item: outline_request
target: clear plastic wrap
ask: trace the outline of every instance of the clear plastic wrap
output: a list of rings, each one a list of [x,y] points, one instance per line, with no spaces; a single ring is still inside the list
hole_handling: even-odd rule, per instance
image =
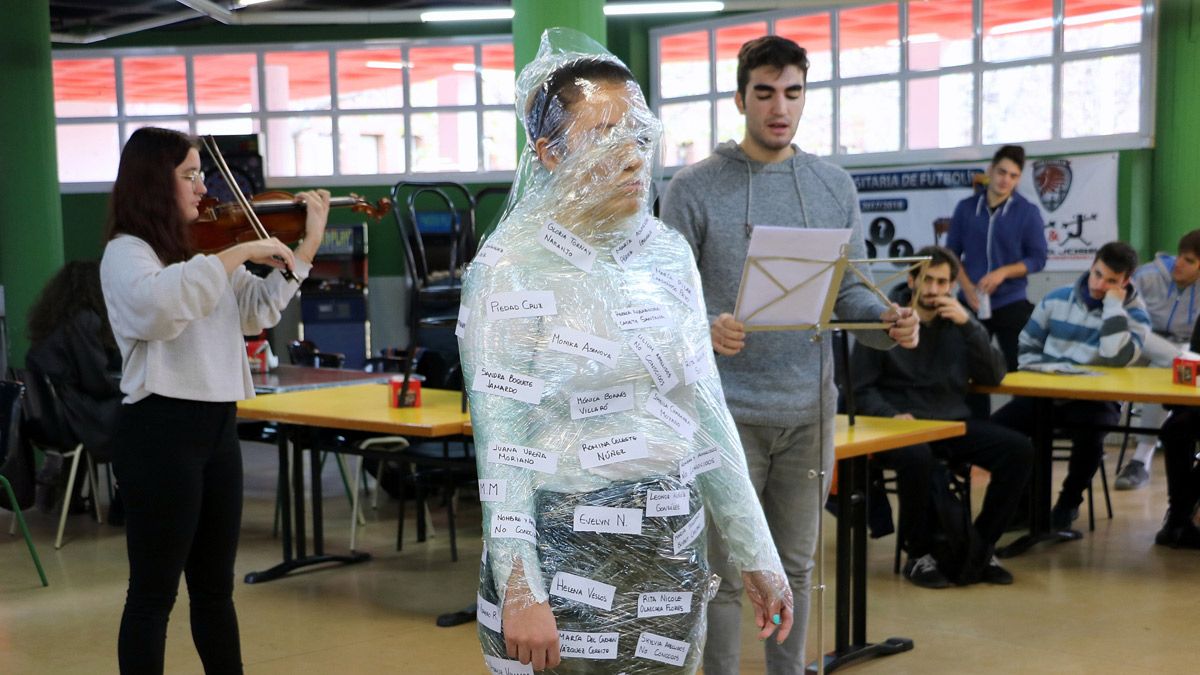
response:
[[[517,78],[517,111],[530,137],[504,217],[467,269],[464,282],[461,347],[477,450],[486,547],[481,569],[479,630],[486,660],[494,672],[525,671],[507,656],[501,622],[505,609],[549,601],[557,625],[562,663],[551,672],[693,672],[699,665],[705,631],[704,607],[717,586],[706,560],[706,523],[714,524],[739,571],[757,573],[770,598],[791,604],[790,590],[746,467],[738,434],[726,407],[714,361],[699,277],[690,248],[682,236],[650,215],[649,200],[661,128],[625,67],[596,43],[573,31],[554,29],[544,34],[538,56]]]

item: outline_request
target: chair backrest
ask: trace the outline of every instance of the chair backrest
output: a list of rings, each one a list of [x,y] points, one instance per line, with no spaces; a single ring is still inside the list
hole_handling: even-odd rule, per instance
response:
[[[17,437],[19,424],[21,419],[21,406],[25,388],[21,382],[2,380],[0,384],[0,466],[3,466],[13,444]]]
[[[403,181],[392,187],[393,212],[405,252],[406,271],[415,289],[427,287],[438,272],[448,273],[450,281],[456,283],[460,268],[473,257],[475,245],[475,199],[464,185],[451,182],[415,182]]]
[[[341,368],[345,363],[345,354],[320,352],[315,343],[308,340],[294,340],[289,343],[288,348],[289,359],[292,364],[307,367]]]
[[[35,369],[20,370],[20,377],[26,388],[26,394],[23,405],[25,416],[23,430],[28,440],[43,450],[52,450],[63,453],[72,451],[79,442],[71,432],[64,413],[62,402],[54,385],[47,375]]]

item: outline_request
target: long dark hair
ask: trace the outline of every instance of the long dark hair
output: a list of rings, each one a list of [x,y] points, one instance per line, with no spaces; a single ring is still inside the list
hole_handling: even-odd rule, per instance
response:
[[[176,167],[184,161],[189,151],[199,145],[194,139],[177,131],[146,126],[135,131],[128,140],[122,152],[117,176],[111,195],[105,240],[110,240],[121,233],[139,237],[150,245],[164,265],[186,260],[191,254],[190,239],[176,199]]]
[[[91,310],[101,318],[100,334],[96,336],[108,350],[116,350],[117,346],[109,322],[101,288],[99,263],[95,261],[73,261],[67,263],[46,284],[30,309],[27,319],[28,336],[32,344],[37,344],[51,335],[56,328],[66,325],[76,314]]]

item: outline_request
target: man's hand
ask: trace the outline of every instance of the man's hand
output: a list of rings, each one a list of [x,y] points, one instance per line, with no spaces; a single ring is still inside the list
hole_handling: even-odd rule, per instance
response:
[[[953,296],[944,296],[937,299],[937,305],[936,316],[950,321],[957,325],[961,326],[965,324],[969,321],[969,315],[966,309]]]
[[[880,321],[891,324],[887,334],[900,346],[909,349],[913,349],[917,347],[919,339],[919,319],[911,308],[903,308],[893,303],[891,307],[880,315]]]
[[[725,356],[734,356],[744,348],[746,335],[744,329],[744,324],[735,320],[731,313],[721,313],[713,322],[710,328],[710,335],[713,349],[719,354]]]
[[[975,285],[976,291],[991,295],[1008,277],[1001,268],[990,272],[983,276]]]
[[[760,628],[759,640],[764,640],[775,632],[777,643],[782,644],[790,633],[793,622],[793,596],[790,587],[785,579],[776,574],[762,571],[742,572],[745,590],[754,607],[756,625]]]
[[[1119,303],[1123,304],[1128,293],[1125,286],[1110,288],[1106,293],[1105,299],[1116,299]]]
[[[532,664],[534,669],[538,671],[559,666],[560,658],[556,621],[547,602],[531,603],[531,597],[510,591],[506,597],[502,613],[502,626],[507,654],[511,658],[519,660],[523,664]]]

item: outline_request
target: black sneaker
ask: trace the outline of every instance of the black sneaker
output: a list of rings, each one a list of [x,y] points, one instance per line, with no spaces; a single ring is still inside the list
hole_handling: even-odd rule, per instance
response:
[[[1079,517],[1079,507],[1067,508],[1057,504],[1052,510],[1050,521],[1052,529],[1056,531],[1070,530],[1073,522]]]
[[[938,568],[936,560],[929,553],[917,559],[909,558],[903,570],[904,576],[915,585],[925,588],[939,589],[951,586],[951,582],[942,574]]]
[[[1200,529],[1190,523],[1178,525],[1166,523],[1155,536],[1155,544],[1172,548],[1181,548],[1200,549]]]
[[[981,573],[981,580],[986,583],[1000,585],[1011,585],[1014,581],[1013,575],[1007,570],[1001,566],[996,556],[993,555]]]

